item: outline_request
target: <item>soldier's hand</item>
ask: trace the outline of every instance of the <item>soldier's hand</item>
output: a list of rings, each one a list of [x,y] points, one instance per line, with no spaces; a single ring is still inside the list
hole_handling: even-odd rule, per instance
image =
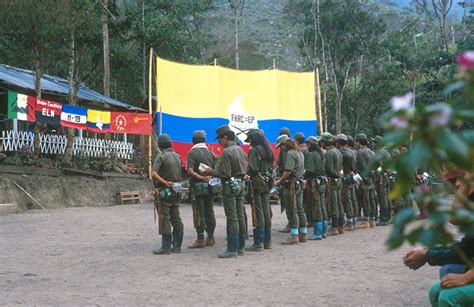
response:
[[[213,170],[210,166],[209,168],[205,169],[202,173],[204,176],[208,176],[212,175]]]
[[[167,188],[171,188],[173,183],[174,182],[169,181],[167,183],[166,181],[166,186]]]
[[[244,174],[244,180],[249,180],[250,178],[250,176],[246,174],[245,176]]]
[[[202,180],[207,182],[208,181],[212,179],[212,176],[204,176],[202,179]]]
[[[416,270],[426,264],[427,260],[427,250],[422,248],[416,248],[406,253],[403,260],[405,265],[411,269]]]

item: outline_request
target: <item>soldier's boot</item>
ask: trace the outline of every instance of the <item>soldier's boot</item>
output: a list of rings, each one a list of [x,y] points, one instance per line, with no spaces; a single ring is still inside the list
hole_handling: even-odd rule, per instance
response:
[[[204,239],[204,234],[202,233],[198,233],[197,238],[193,244],[194,245],[188,246],[189,249],[204,248],[206,247],[207,243]]]
[[[271,236],[272,238],[272,232],[271,227],[266,227],[264,230],[264,249],[271,249],[272,243]]]
[[[339,235],[339,232],[337,227],[332,226],[332,227],[329,228],[328,233],[329,236],[334,236]]]
[[[217,254],[218,258],[236,258],[237,256],[237,252],[239,245],[239,236],[237,235],[230,235],[227,240],[228,242],[228,246],[226,251],[222,253]]]
[[[281,243],[283,245],[297,245],[299,242],[298,228],[291,228],[290,233],[290,235],[286,241]]]
[[[356,227],[359,229],[366,229],[370,228],[370,222],[368,220],[364,220]]]
[[[210,234],[208,233],[205,244],[206,246],[210,246],[210,247],[214,246],[216,242],[213,234]]]
[[[327,238],[328,236],[328,228],[329,224],[327,220],[326,220],[321,223],[323,223],[322,230],[322,238]]]
[[[339,217],[338,221],[338,225],[337,228],[340,235],[344,234],[344,218]]]
[[[383,209],[382,211],[382,215],[380,221],[379,220],[376,224],[376,226],[387,226],[389,225],[387,217],[388,210],[387,209]]]
[[[376,227],[376,223],[375,220],[370,220],[369,225],[370,228],[375,228]]]
[[[291,228],[289,224],[288,224],[282,229],[278,231],[281,233],[290,233]]]
[[[306,243],[308,241],[307,234],[307,227],[300,227],[299,232],[298,239],[299,237],[299,242],[304,243]]]
[[[257,252],[259,251],[263,251],[264,228],[254,228],[253,231],[254,243],[249,247],[245,248],[245,251],[253,251]]]
[[[181,247],[183,239],[184,233],[182,232],[175,232],[173,235],[173,246],[171,250],[172,253],[181,253]]]
[[[239,256],[243,256],[244,255],[245,247],[245,242],[247,238],[247,234],[246,234],[242,236],[239,236],[238,254]]]
[[[354,230],[353,225],[353,218],[348,218],[348,219],[345,225],[344,226],[344,231],[350,231]]]
[[[163,255],[170,254],[171,252],[172,239],[172,235],[170,234],[163,234],[162,237],[162,245],[159,249],[155,249],[153,250],[153,254],[159,255]]]
[[[314,234],[307,239],[309,240],[322,240],[323,236],[322,238],[323,226],[323,222],[314,222],[313,225],[314,230]]]

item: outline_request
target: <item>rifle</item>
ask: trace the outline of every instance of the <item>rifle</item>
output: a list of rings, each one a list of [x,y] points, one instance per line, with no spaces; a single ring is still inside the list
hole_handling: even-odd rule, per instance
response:
[[[155,203],[154,201],[155,209],[155,223],[156,221],[156,215],[158,215],[158,229],[159,235],[162,235],[164,231],[163,213],[163,209],[160,200],[160,189],[158,188],[157,187],[154,191]]]
[[[312,203],[311,201],[312,207],[312,220],[315,221],[316,221],[316,214],[319,204],[319,200],[317,192],[316,181],[316,179],[311,179],[310,183],[311,187],[311,197]]]
[[[253,187],[252,181],[249,181],[249,185],[250,197],[250,201],[252,216],[252,226],[255,228],[257,228],[257,217],[256,208],[255,195],[255,191]]]
[[[290,197],[289,210],[289,216],[292,217],[296,208],[295,209],[296,203],[296,181],[294,180],[290,180],[290,186],[289,193]]]
[[[193,221],[194,227],[195,229],[199,229],[201,226],[201,221],[200,214],[196,198],[195,193],[193,188],[190,189],[191,195],[191,200],[193,215]]]
[[[331,215],[331,195],[331,178],[328,178],[326,188],[326,208],[328,219]]]

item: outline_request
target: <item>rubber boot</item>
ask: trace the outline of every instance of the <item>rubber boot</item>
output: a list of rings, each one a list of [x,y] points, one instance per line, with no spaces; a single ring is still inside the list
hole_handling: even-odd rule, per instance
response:
[[[202,233],[198,233],[197,238],[193,244],[193,245],[187,247],[191,249],[201,248],[205,248],[207,244],[205,243],[207,243],[204,239],[204,234]]]
[[[387,215],[388,211],[387,209],[383,209],[382,211],[382,215],[380,221],[379,220],[376,224],[376,226],[387,226],[389,224],[387,219]]]
[[[214,246],[216,242],[213,234],[209,234],[208,232],[207,238],[205,244],[206,246],[210,246],[210,247]]]
[[[322,234],[323,226],[323,222],[314,222],[313,225],[314,230],[314,234],[307,239],[309,240],[322,240]]]
[[[181,247],[183,239],[184,233],[182,232],[175,232],[173,236],[173,246],[171,250],[172,253],[181,253]]]
[[[236,258],[237,256],[237,252],[239,245],[239,236],[237,235],[228,236],[228,246],[226,251],[217,255],[219,259],[220,258]]]
[[[264,249],[271,249],[272,241],[271,242],[272,232],[271,227],[266,227],[264,230]]]
[[[322,222],[323,226],[322,224],[322,238],[327,238],[328,236],[328,224],[329,224],[327,220],[326,220]]]
[[[263,244],[264,228],[255,228],[253,230],[254,244],[249,247],[245,248],[245,251],[255,251],[253,252],[263,251]]]
[[[247,238],[248,234],[246,234],[242,236],[239,236],[238,254],[239,256],[243,256],[244,255],[245,247],[245,242]]]
[[[171,252],[172,239],[172,235],[170,234],[163,234],[162,237],[162,244],[161,248],[153,250],[153,254],[159,255],[163,255],[170,254]]]

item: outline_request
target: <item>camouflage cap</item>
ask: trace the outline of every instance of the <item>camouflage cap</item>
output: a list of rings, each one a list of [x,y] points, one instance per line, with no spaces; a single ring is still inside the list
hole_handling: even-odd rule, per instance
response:
[[[290,139],[286,134],[282,134],[284,135],[280,135],[276,140],[276,148],[278,148],[285,142]]]
[[[335,140],[342,140],[347,142],[348,139],[346,135],[344,134],[339,134],[335,136]]]
[[[232,130],[230,128],[228,125],[223,125],[221,126],[220,127],[216,129],[216,139],[217,139],[223,134]]]
[[[290,129],[286,127],[282,127],[280,130],[279,135],[287,135],[289,138],[291,134],[290,133]]]
[[[172,142],[171,141],[171,139],[169,135],[167,134],[163,134],[158,137],[158,144],[163,144]]]
[[[356,141],[361,140],[368,140],[366,134],[362,133],[357,134],[355,135],[355,139]]]
[[[324,132],[321,136],[321,140],[327,142],[332,142],[333,140],[333,136],[332,134],[328,132]]]
[[[305,136],[304,135],[302,132],[297,132],[294,136],[295,139],[300,140],[302,139],[304,141]]]
[[[306,139],[306,143],[313,142],[317,142],[317,137],[313,136],[308,136]]]
[[[373,139],[373,141],[375,144],[379,144],[383,142],[384,138],[378,135]]]
[[[251,139],[253,136],[261,133],[260,129],[257,129],[253,128],[255,129],[250,129],[247,133],[247,137],[245,141],[247,143],[248,143],[252,140]]]
[[[351,135],[348,135],[347,138],[348,141],[352,141],[353,143],[354,139]]]
[[[204,138],[204,139],[206,138],[206,134],[204,130],[197,130],[193,132],[192,137],[193,138]]]

